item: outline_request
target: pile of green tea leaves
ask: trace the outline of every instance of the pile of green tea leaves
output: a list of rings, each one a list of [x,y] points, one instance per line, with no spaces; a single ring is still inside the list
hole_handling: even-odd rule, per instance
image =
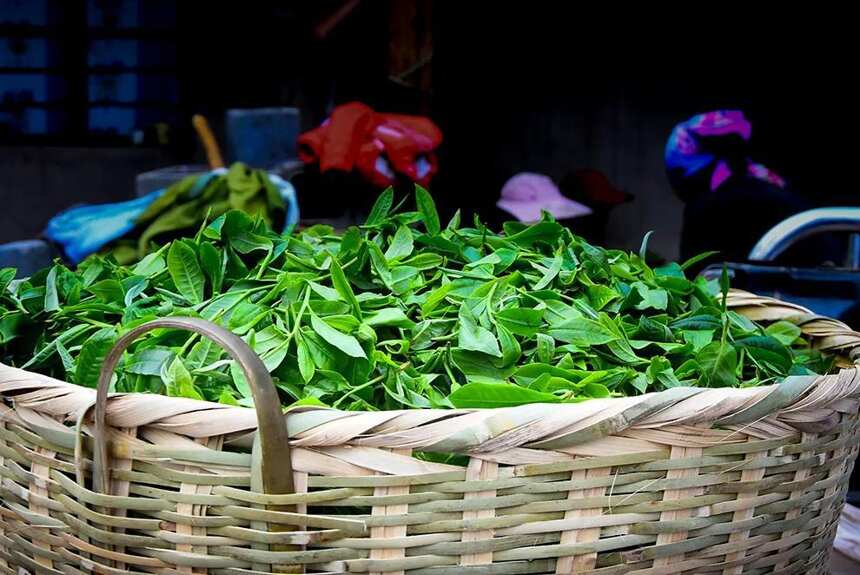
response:
[[[761,326],[725,308],[728,283],[687,278],[678,263],[652,269],[640,255],[592,246],[549,217],[533,225],[509,223],[499,235],[477,221],[470,227],[463,225],[458,214],[443,228],[429,192],[417,187],[414,211],[400,210],[390,189],[381,195],[365,223],[336,236],[329,227],[315,226],[291,236],[275,235],[263,221],[233,210],[201,228],[193,238],[172,241],[130,267],[101,256],[90,257],[74,271],[58,264],[25,280],[13,280],[14,270],[0,271],[0,361],[83,385],[94,387],[102,361],[119,335],[142,322],[164,316],[196,316],[221,324],[242,337],[259,355],[272,374],[284,404],[316,404],[363,410],[440,407],[499,407],[534,402],[566,402],[617,395],[633,395],[680,386],[751,386],[773,383],[790,374],[826,373],[832,362],[808,347],[796,325],[783,321]],[[115,391],[151,392],[250,406],[252,397],[240,369],[214,344],[181,330],[161,329],[135,343],[125,355],[114,384]]]

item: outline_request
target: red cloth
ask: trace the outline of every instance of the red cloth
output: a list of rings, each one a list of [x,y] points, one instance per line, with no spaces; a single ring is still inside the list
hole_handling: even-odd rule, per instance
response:
[[[381,188],[394,184],[398,173],[426,187],[438,169],[438,161],[434,151],[442,142],[442,133],[432,121],[425,117],[378,113],[362,103],[353,102],[337,107],[322,125],[299,136],[298,145],[300,159],[307,164],[319,163],[320,171],[339,170],[348,172],[355,169],[369,181]]]

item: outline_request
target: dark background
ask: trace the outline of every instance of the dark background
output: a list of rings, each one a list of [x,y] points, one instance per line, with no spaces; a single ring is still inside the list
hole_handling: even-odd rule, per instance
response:
[[[0,217],[0,241],[35,236],[54,212],[79,201],[104,201],[131,198],[135,174],[144,169],[203,160],[188,120],[193,113],[204,113],[221,135],[224,110],[237,107],[297,106],[305,129],[317,125],[336,104],[359,99],[379,110],[429,115],[442,129],[446,138],[439,152],[441,171],[431,188],[443,211],[489,209],[506,179],[521,170],[540,171],[558,179],[574,168],[594,167],[638,198],[611,215],[608,242],[636,247],[645,231],[656,229],[650,245],[665,257],[676,257],[682,207],[669,188],[663,172],[663,147],[673,125],[699,112],[717,108],[741,108],[753,122],[753,156],[790,180],[795,189],[822,205],[856,203],[849,150],[854,121],[850,35],[840,30],[845,14],[754,14],[746,8],[721,6],[694,13],[667,5],[665,12],[635,11],[620,5],[597,11],[560,3],[537,2],[501,4],[430,1],[174,3],[159,1],[45,0],[53,12],[47,25],[26,27],[0,23],[0,44],[41,34],[62,45],[62,56],[47,72],[62,78],[64,86],[52,107],[58,113],[48,134],[25,134],[8,125],[8,116],[22,105],[0,100],[0,159],[0,196],[8,207]],[[137,97],[122,105],[133,110],[139,145],[123,130],[93,129],[91,107],[111,104],[88,96],[87,75],[112,70],[87,70],[87,51],[97,36],[117,40],[138,40],[150,46],[135,71],[150,80],[139,82]],[[159,143],[152,127],[159,121],[170,127],[168,141]],[[137,11],[136,25],[123,27],[122,11]],[[325,25],[341,8],[349,13],[328,31]],[[1,0],[0,15],[14,12],[16,0]],[[12,72],[0,66],[0,91]],[[103,14],[94,26],[90,13]]]

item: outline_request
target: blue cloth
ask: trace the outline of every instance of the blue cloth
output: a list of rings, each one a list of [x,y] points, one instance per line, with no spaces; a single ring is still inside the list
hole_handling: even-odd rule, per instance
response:
[[[98,251],[110,242],[119,238],[131,231],[135,226],[138,219],[155,200],[165,193],[166,189],[161,189],[136,199],[112,204],[88,205],[70,208],[53,217],[49,222],[44,232],[44,236],[61,246],[66,257],[72,263],[77,264],[89,255]],[[290,233],[299,220],[299,208],[295,189],[289,182],[276,175],[269,174],[269,179],[280,192],[287,210],[284,233]],[[197,179],[189,192],[189,197],[197,197],[213,178],[228,173],[224,167],[203,174]]]
[[[130,201],[98,205],[73,207],[53,217],[49,222],[44,233],[45,237],[60,245],[67,259],[76,264],[89,255],[98,251],[105,245],[129,232],[135,227],[137,219],[147,208],[154,201],[164,193],[163,189]]]

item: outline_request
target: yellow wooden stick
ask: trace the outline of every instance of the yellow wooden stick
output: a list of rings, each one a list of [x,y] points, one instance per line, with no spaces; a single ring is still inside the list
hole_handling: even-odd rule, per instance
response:
[[[224,167],[224,162],[220,150],[206,118],[196,113],[192,118],[192,123],[204,148],[209,166],[212,169]]]

